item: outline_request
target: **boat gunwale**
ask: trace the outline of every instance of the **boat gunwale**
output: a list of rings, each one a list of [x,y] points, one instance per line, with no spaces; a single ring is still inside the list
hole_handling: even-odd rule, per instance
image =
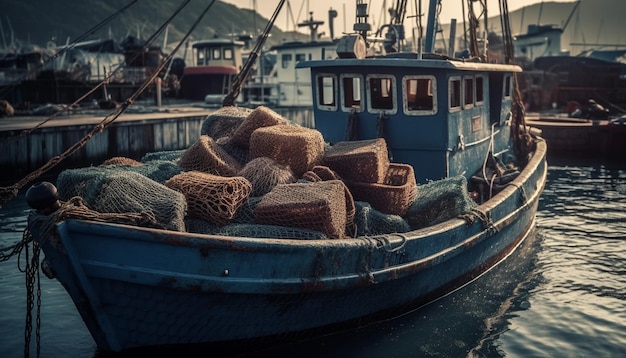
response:
[[[524,197],[524,202],[514,210],[473,235],[424,257],[377,268],[369,268],[366,273],[357,270],[317,277],[301,277],[296,275],[284,278],[260,279],[256,277],[237,277],[191,274],[183,272],[176,272],[177,277],[193,280],[200,279],[198,287],[201,291],[244,294],[261,292],[275,294],[279,292],[286,294],[297,292],[320,292],[352,287],[399,279],[409,276],[419,271],[440,265],[465,252],[467,248],[473,247],[494,236],[496,232],[512,223],[517,217],[537,203],[547,175],[547,166],[544,166],[540,181],[541,186],[537,187],[530,197]],[[303,242],[309,247],[322,246],[343,241],[342,245],[335,245],[337,249],[351,250],[359,246],[376,245],[371,238],[360,239],[318,240],[260,239],[245,238],[257,241],[259,249],[275,252],[282,249],[288,252],[298,247],[304,249]],[[130,270],[134,271],[135,280],[145,279],[159,283],[160,279],[172,273],[136,267],[123,266],[86,259],[82,259],[75,263],[76,267],[97,267],[101,275],[114,277],[119,272]],[[406,241],[417,240],[456,229],[459,225],[467,226],[467,221],[456,218],[430,227],[412,231],[416,235],[405,237]],[[242,244],[233,247],[232,243],[238,239],[226,236],[205,235],[211,237],[212,244],[221,244],[225,247],[209,245],[209,249],[256,250]],[[483,211],[492,209],[522,189],[519,184],[512,183],[494,197],[496,204],[482,206]],[[535,155],[536,160],[531,160],[529,171],[520,176],[522,181],[528,180],[536,171],[544,156],[546,145],[542,140]],[[194,236],[180,242],[181,245],[193,246],[199,238]],[[154,240],[153,236],[147,235],[141,236],[141,232],[133,230],[137,237],[144,240]],[[175,289],[181,280],[176,280],[169,285]],[[525,234],[532,225],[530,223],[521,234]],[[128,225],[112,224],[123,229]],[[66,233],[67,225],[59,228]],[[83,227],[84,230],[91,231],[92,227]],[[88,223],[83,220],[71,220],[78,222]],[[403,234],[391,234],[388,236],[400,236]],[[237,285],[229,289],[225,285]],[[156,229],[159,233],[170,232]],[[382,256],[393,252],[387,250]],[[512,242],[519,240],[518,236]],[[81,223],[77,223],[80,229]],[[397,242],[393,245],[399,246]]]

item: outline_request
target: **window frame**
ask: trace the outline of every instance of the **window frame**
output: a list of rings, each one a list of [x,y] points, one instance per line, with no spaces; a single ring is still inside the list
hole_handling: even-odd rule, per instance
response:
[[[403,108],[404,113],[408,115],[422,116],[429,115],[434,115],[438,112],[437,89],[437,84],[436,77],[432,75],[407,75],[402,78]],[[430,80],[430,91],[432,95],[432,108],[428,110],[420,109],[409,109],[409,94],[408,81],[415,80],[421,80],[426,79]]]
[[[475,77],[472,75],[468,76],[463,76],[462,81],[462,102],[461,102],[463,109],[470,109],[475,107],[476,98],[475,95],[475,88],[476,86],[475,81]],[[466,97],[470,94],[468,92],[468,88],[471,92],[471,98]],[[468,86],[468,81],[471,81],[471,85]],[[468,100],[469,99],[469,103]]]
[[[293,54],[291,53],[283,53],[281,56],[281,67],[282,69],[286,69],[290,67],[290,65],[293,60]]]
[[[513,89],[513,85],[512,80],[513,82],[513,76],[510,74],[506,74],[504,75],[503,84],[503,99],[511,99],[512,97]]]
[[[365,92],[365,85],[364,78],[362,74],[352,73],[342,73],[340,76],[339,87],[340,85],[340,95],[341,107],[342,111],[346,112],[350,112],[354,109],[359,113],[365,110],[364,104]],[[347,102],[345,96],[346,93],[344,80],[348,78],[352,78],[353,79],[358,78],[360,82],[359,91],[360,103],[358,108],[351,106],[346,106]]]
[[[475,88],[474,96],[475,100],[475,106],[483,106],[485,102],[485,76],[483,75],[476,75],[474,80]],[[481,81],[480,91],[482,99],[479,102],[478,98],[479,88],[478,83],[478,79],[482,80]]]
[[[223,52],[223,56],[224,60],[232,60],[234,57],[234,50],[231,48],[224,48]]]
[[[222,58],[222,49],[218,47],[219,48],[211,48],[211,58],[214,60],[221,60]]]
[[[396,76],[389,74],[368,74],[365,79],[366,100],[367,104],[367,111],[370,113],[377,113],[396,114],[398,106],[397,101],[397,91]],[[389,97],[391,98],[391,108],[373,108],[374,101],[372,99],[372,95],[371,80],[376,79],[380,80],[385,79],[389,79],[391,83],[390,85],[391,93]]]
[[[449,113],[452,113],[461,111],[463,107],[463,95],[462,76],[450,76],[448,79],[448,109]],[[458,82],[458,105],[453,106],[452,99],[453,99],[452,92],[453,87],[452,84],[454,82]]]
[[[336,111],[338,107],[338,97],[337,92],[338,84],[337,75],[333,73],[317,73],[315,78],[315,82],[316,98],[315,104],[320,110],[327,111]],[[325,92],[321,92],[326,86],[324,85],[320,86],[321,82],[320,81],[328,77],[332,82],[332,86],[331,91],[333,98],[332,104],[323,103],[320,101],[326,97],[321,95]]]

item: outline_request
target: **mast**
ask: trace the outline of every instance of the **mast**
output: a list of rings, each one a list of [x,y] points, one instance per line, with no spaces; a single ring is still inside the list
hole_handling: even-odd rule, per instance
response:
[[[425,44],[424,49],[426,53],[432,53],[434,49],[435,36],[437,27],[438,26],[437,22],[436,11],[440,0],[429,0],[429,7],[428,12],[426,33]]]

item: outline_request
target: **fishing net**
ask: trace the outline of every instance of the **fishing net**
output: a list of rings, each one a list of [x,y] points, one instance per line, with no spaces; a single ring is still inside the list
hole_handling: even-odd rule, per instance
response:
[[[254,131],[250,138],[250,158],[267,157],[271,158],[280,164],[289,166],[294,174],[299,177],[310,168],[319,163],[324,153],[324,141],[321,133],[315,130],[307,128],[288,125],[275,125],[273,126],[260,128]]]
[[[252,191],[252,186],[248,180],[242,177],[223,177],[196,171],[184,172],[175,176],[166,182],[165,185],[184,194],[186,200],[190,215],[203,219],[218,225],[223,225],[235,216],[237,210],[245,201]]]
[[[255,209],[256,222],[262,224],[296,227],[319,231],[331,238],[343,238],[345,233],[347,212],[346,211],[346,195],[345,185],[339,181],[320,181],[322,182],[308,183],[279,184],[272,191],[265,195]]]
[[[145,163],[156,160],[163,160],[175,162],[179,160],[186,150],[184,148],[179,150],[162,151],[147,153],[141,158],[141,162]]]
[[[98,194],[104,178],[117,170],[113,167],[106,166],[102,167],[88,167],[76,169],[70,169],[62,171],[57,178],[56,184],[60,200],[66,201],[75,196],[81,197],[89,204],[93,203],[97,194]]]
[[[246,224],[230,224],[220,227],[218,227],[206,221],[194,218],[190,218],[185,221],[189,232],[205,234],[242,237],[259,238],[294,239],[304,240],[323,239],[328,239],[325,235],[318,231],[300,228],[274,225]]]
[[[308,182],[316,182],[334,180],[341,182],[344,185],[346,202],[346,230],[345,235],[352,237],[356,235],[356,231],[354,219],[355,213],[355,206],[353,196],[348,188],[338,175],[327,167],[323,166],[315,166],[311,169],[303,174],[302,179]]]
[[[467,186],[467,180],[463,175],[449,178],[420,185],[416,199],[409,208],[405,217],[412,229],[418,229],[439,223],[465,214],[471,212],[477,205],[471,198],[468,193]]]
[[[382,183],[351,182],[345,181],[356,200],[369,202],[373,207],[382,212],[389,214],[403,216],[415,199],[417,194],[417,186],[412,165],[396,163],[390,163]]]
[[[277,184],[285,184],[297,182],[297,179],[288,167],[276,163],[273,159],[265,157],[260,157],[252,160],[245,165],[243,169],[239,171],[238,175],[243,177],[251,182],[253,190],[251,196],[261,196],[271,191]]]
[[[178,165],[188,171],[198,171],[212,174],[220,176],[232,176],[236,175],[237,171],[241,169],[239,162],[227,153],[210,137],[206,135],[202,135],[192,146],[188,148],[179,160]]]
[[[232,142],[231,137],[225,136],[220,138],[215,141],[222,149],[232,157],[237,160],[238,163],[242,166],[249,161],[249,152],[247,147],[242,147],[237,145]]]
[[[346,181],[374,183],[383,183],[389,164],[388,151],[386,141],[382,138],[378,138],[370,140],[348,141],[338,142],[328,148],[325,153],[323,159],[323,164],[336,172]]]
[[[303,174],[302,178],[310,181],[335,180],[342,180],[342,178],[335,172],[326,166],[316,165],[307,172]]]
[[[356,236],[364,236],[381,235],[395,233],[402,233],[410,231],[411,228],[406,220],[400,216],[396,215],[385,214],[373,208],[369,203],[360,201],[355,201],[356,212],[354,220],[356,228]]]
[[[270,109],[264,106],[259,106],[250,113],[234,131],[232,138],[233,143],[246,148],[249,147],[250,138],[252,134],[256,129],[275,125],[284,125],[288,123],[281,115]]]
[[[206,135],[213,138],[218,139],[225,136],[230,136],[233,132],[253,110],[251,109],[243,107],[229,106],[225,106],[208,115],[201,126],[201,135]]]
[[[255,209],[259,202],[261,201],[262,197],[258,197],[250,196],[238,209],[234,217],[230,222],[231,223],[250,224],[255,223]]]
[[[104,165],[112,165],[131,166],[140,166],[143,164],[142,163],[131,158],[123,157],[113,157],[106,160],[101,164]]]
[[[145,176],[159,183],[163,183],[172,177],[182,172],[183,168],[171,161],[163,160],[154,160],[143,164],[140,166],[129,168],[129,170],[136,172]]]
[[[131,171],[119,171],[108,174],[101,182],[100,188],[91,205],[92,209],[104,213],[137,213],[146,212],[151,213],[162,226],[170,230],[185,231],[184,219],[187,208],[185,197],[180,193],[152,180],[147,180],[145,176]]]

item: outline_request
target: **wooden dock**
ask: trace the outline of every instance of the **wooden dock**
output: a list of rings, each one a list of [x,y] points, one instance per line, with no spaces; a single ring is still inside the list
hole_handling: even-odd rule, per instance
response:
[[[207,115],[216,109],[181,107],[175,109],[146,111],[142,113],[126,113],[116,119],[112,125],[92,137],[84,146],[58,165],[51,174],[57,172],[61,169],[100,164],[109,157],[123,156],[139,160],[146,152],[182,149],[187,148],[199,138],[202,124]],[[111,112],[95,111],[93,114],[65,115],[53,119],[28,135],[21,135],[23,131],[34,127],[46,119],[45,116],[24,116],[5,118],[0,118],[0,148],[2,152],[0,159],[0,181],[7,182],[18,180],[37,169],[54,157],[59,155],[78,142]]]
[[[87,144],[58,165],[48,174],[55,175],[63,169],[101,164],[106,159],[118,156],[128,157],[137,160],[149,152],[185,149],[197,141],[201,133],[202,124],[206,116],[218,109],[204,106],[169,106],[165,107],[149,107],[137,110],[131,107],[110,126],[90,139]],[[21,116],[0,118],[0,149],[2,153],[0,157],[0,182],[9,183],[17,181],[40,167],[52,158],[61,154],[80,140],[105,118],[111,111],[94,111],[90,113],[63,115],[53,119],[28,135],[20,135],[26,130],[31,129],[48,118],[44,116]],[[283,108],[274,110],[286,118],[305,126],[312,126],[312,110],[300,108]]]

